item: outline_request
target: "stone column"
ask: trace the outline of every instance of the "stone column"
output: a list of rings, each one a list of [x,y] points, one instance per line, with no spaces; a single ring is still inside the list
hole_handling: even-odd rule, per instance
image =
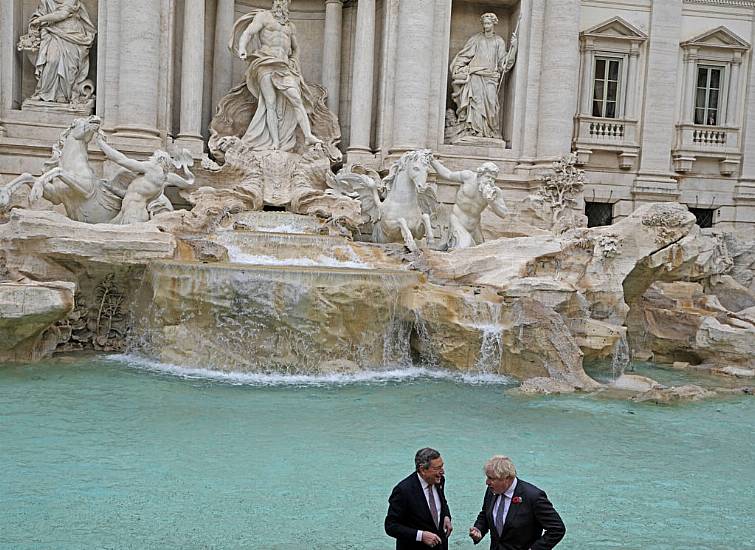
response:
[[[691,48],[685,53],[684,60],[684,66],[685,84],[683,92],[683,103],[682,122],[685,124],[692,124],[694,121],[694,117],[697,73],[696,68],[697,55],[698,51],[696,48]]]
[[[628,59],[627,82],[626,96],[625,101],[624,118],[630,120],[637,120],[636,101],[636,96],[638,80],[638,70],[639,44],[632,43]]]
[[[749,79],[747,83],[742,131],[743,135],[741,150],[743,155],[741,167],[741,177],[735,192],[735,201],[738,218],[755,220],[755,53],[750,49],[749,56]],[[752,28],[751,44],[755,44],[755,24]]]
[[[739,78],[741,63],[742,62],[741,53],[737,52],[734,59],[732,60],[729,87],[730,91],[727,106],[727,110],[726,125],[730,127],[738,127],[738,119],[739,99],[738,95],[739,91]]]
[[[162,24],[161,3],[154,0],[128,0],[120,3],[120,19],[121,25],[120,40],[120,73],[118,94],[119,98],[119,121],[114,133],[117,137],[152,139],[161,137],[158,128],[157,130],[161,49],[161,35],[164,30]]]
[[[182,48],[180,131],[176,139],[177,145],[185,147],[195,154],[201,154],[203,150],[203,139],[201,134],[204,76],[204,33],[205,5],[204,1],[184,2],[184,18]]]
[[[327,106],[337,116],[339,111],[341,66],[342,16],[343,0],[326,0],[325,27],[323,49],[322,74],[322,83],[328,93]],[[374,21],[373,23],[373,47],[374,45]]]
[[[354,37],[355,43],[352,82],[349,143],[348,150],[350,156],[364,154],[371,155],[372,114],[374,69],[375,19],[375,0],[359,0],[357,8],[357,19]]]
[[[21,72],[21,57],[22,53],[18,53],[16,49],[17,38],[20,36],[23,24],[22,17],[21,2],[16,0],[0,0],[0,116],[5,116],[9,110],[20,108]],[[0,137],[6,132],[0,120]]]
[[[580,114],[589,116],[592,114],[593,92],[593,85],[595,61],[595,48],[592,40],[590,39],[584,46],[585,55],[584,56],[585,61],[583,87],[583,92],[581,110]]]
[[[415,0],[399,2],[398,42],[395,75],[393,130],[393,139],[391,150],[397,152],[426,147],[428,140],[428,119],[430,112],[429,100],[432,77],[433,34],[434,22],[435,0]]]
[[[579,0],[548,0],[545,6],[542,63],[537,155],[539,161],[549,161],[571,151],[571,146],[575,112],[578,106],[579,44],[579,25],[581,5]]]
[[[226,95],[233,85],[232,74],[233,55],[227,46],[231,38],[235,15],[235,0],[218,0],[216,12],[216,18],[214,48],[213,71],[212,100],[213,113],[220,100]]]
[[[645,78],[645,94],[639,175],[635,180],[633,190],[635,197],[645,200],[672,200],[678,197],[679,192],[677,182],[672,176],[670,165],[675,132],[679,45],[680,41],[680,22],[682,17],[682,0],[653,0],[652,7],[647,67]]]
[[[542,86],[541,77],[543,38],[543,30],[545,11],[545,0],[522,0],[522,22],[520,28],[520,47],[517,64],[526,61],[526,69],[521,80],[524,86],[518,97],[522,97],[524,107],[522,116],[517,108],[514,113],[515,127],[518,119],[521,130],[520,164],[516,170],[527,174],[532,167],[537,153],[538,121],[539,100]],[[516,143],[512,146],[517,147]]]

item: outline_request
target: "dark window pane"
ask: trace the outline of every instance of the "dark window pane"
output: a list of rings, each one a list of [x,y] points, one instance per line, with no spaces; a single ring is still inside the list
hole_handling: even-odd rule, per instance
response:
[[[697,124],[704,124],[705,120],[705,110],[702,108],[696,108],[695,111],[694,123]]]
[[[596,101],[593,102],[593,111],[592,116],[598,117],[602,117],[602,102],[596,100]]]
[[[607,102],[606,105],[606,118],[616,118],[616,102]]]
[[[716,109],[718,108],[719,96],[719,91],[717,90],[711,90],[710,92],[708,106],[710,108]]]
[[[712,209],[694,208],[688,207],[688,210],[695,216],[697,225],[702,228],[709,228],[713,227],[713,223],[714,215],[716,210]],[[588,224],[589,222],[589,216],[588,218]]]
[[[705,68],[699,68],[698,71],[697,87],[700,88],[706,88],[707,86],[707,76],[708,70]]]
[[[585,214],[588,219],[588,227],[611,225],[613,216],[612,214],[613,206],[611,203],[605,203],[589,202],[585,201]]]
[[[619,61],[617,60],[612,60],[609,65],[609,79],[614,80],[618,80],[619,70]]]
[[[618,84],[617,82],[609,81],[608,84],[608,90],[607,99],[611,101],[615,101],[617,100],[618,90]]]
[[[596,69],[595,73],[597,78],[604,78],[605,76],[605,60],[601,59],[597,59],[596,62]]]
[[[701,109],[706,106],[705,99],[706,101],[706,90],[703,88],[698,88],[696,95],[695,107]]]
[[[604,95],[604,81],[600,80],[596,80],[595,82],[594,95],[594,99],[601,100],[603,99]]]
[[[711,73],[710,86],[712,88],[720,88],[720,82],[721,70],[719,69],[710,69]]]

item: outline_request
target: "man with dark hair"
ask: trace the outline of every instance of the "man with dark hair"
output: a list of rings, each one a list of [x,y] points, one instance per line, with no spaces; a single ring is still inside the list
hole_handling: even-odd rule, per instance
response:
[[[396,538],[396,550],[418,550],[429,547],[441,550],[447,550],[452,527],[450,513],[444,492],[444,464],[439,452],[431,448],[422,448],[415,454],[415,471],[395,486],[389,499],[389,507],[385,522],[385,531],[390,536]]]

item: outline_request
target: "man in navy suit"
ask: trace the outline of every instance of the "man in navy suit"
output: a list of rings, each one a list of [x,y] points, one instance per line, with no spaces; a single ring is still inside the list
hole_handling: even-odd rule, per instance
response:
[[[556,546],[565,535],[565,527],[560,517],[548,499],[546,493],[535,486],[516,477],[516,470],[509,457],[498,455],[491,458],[484,467],[487,489],[484,498],[482,508],[473,527],[469,530],[469,535],[476,545],[489,531],[491,536],[490,550],[549,550]]]
[[[418,450],[415,456],[415,471],[395,486],[389,499],[389,507],[385,521],[385,531],[390,536],[396,538],[396,550],[419,550],[431,547],[440,550],[448,550],[448,538],[452,530],[450,513],[444,492],[444,464],[439,452],[428,447]]]

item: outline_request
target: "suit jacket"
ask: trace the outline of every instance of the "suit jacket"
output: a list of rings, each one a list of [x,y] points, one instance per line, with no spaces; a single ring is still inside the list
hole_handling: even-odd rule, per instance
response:
[[[493,510],[497,496],[488,488],[485,494],[481,511],[474,525],[483,535],[491,533],[490,550],[550,550],[559,543],[564,536],[566,529],[560,517],[547,497],[546,493],[535,486],[518,478],[503,529],[500,537],[494,524]],[[522,500],[518,504],[513,501],[518,498]]]
[[[390,536],[396,538],[396,550],[427,550],[428,546],[416,541],[417,530],[429,531],[438,535],[442,539],[442,544],[434,548],[438,550],[447,550],[448,546],[447,538],[443,530],[443,517],[450,517],[450,511],[444,493],[445,478],[436,486],[441,504],[440,513],[440,525],[436,527],[431,515],[428,504],[417,473],[414,472],[395,486],[389,499],[389,506],[385,522],[385,531]]]

